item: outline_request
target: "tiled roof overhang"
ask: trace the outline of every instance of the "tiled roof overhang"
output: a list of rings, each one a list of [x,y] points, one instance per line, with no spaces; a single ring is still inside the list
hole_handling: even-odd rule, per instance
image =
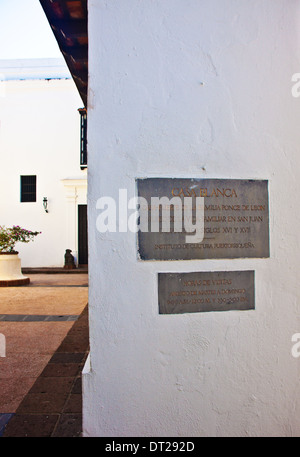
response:
[[[44,11],[70,72],[76,85],[85,107],[87,107],[88,66],[88,41],[87,18],[87,0],[39,0]]]

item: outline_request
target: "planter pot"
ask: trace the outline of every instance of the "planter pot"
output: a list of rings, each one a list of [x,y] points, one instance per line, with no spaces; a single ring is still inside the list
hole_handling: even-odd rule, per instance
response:
[[[30,280],[29,278],[24,276],[21,271],[21,260],[17,253],[0,253],[0,287],[15,286],[19,286],[29,284]]]

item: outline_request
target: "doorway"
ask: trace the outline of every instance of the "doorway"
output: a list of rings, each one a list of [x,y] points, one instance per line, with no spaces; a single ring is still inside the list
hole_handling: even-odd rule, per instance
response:
[[[78,205],[78,266],[84,266],[88,265],[88,236],[87,213],[87,204]]]

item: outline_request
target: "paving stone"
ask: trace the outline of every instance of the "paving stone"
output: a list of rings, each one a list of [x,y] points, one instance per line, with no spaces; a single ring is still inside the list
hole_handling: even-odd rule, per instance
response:
[[[38,413],[42,414],[47,413],[61,413],[68,397],[68,392],[63,393],[52,392],[48,393],[28,393],[21,403],[17,411],[18,414],[22,414],[29,413],[34,414]]]
[[[22,400],[30,390],[34,383],[36,378],[19,378],[11,377],[13,378],[0,379],[0,409],[1,413],[15,413],[20,404]]]
[[[59,321],[73,321],[77,320],[78,316],[79,315],[37,315],[5,314],[1,314],[0,316],[0,320],[4,322],[24,322],[22,321],[31,322],[41,322],[45,321],[50,322],[50,321],[54,322]]]
[[[0,379],[12,379],[31,378],[38,377],[49,360],[51,354],[31,353],[15,353],[10,357],[1,358],[1,362]]]
[[[74,377],[44,377],[40,376],[36,381],[28,393],[57,393],[59,394],[64,393],[68,393],[72,390],[73,392],[74,384]]]
[[[79,375],[73,384],[72,388],[71,393],[77,394],[81,394],[82,392],[82,379]]]
[[[7,314],[3,314],[0,316],[0,320],[6,322],[17,322],[24,321],[26,316],[27,315],[17,315],[11,314],[13,315]]]
[[[83,353],[77,352],[79,353],[71,353],[67,352],[67,353],[62,352],[60,353],[56,352],[51,358],[49,362],[50,363],[81,363],[85,360],[86,356],[86,354],[82,352]]]
[[[79,372],[80,368],[79,364],[73,363],[49,363],[44,369],[41,374],[41,376],[48,377],[76,377]]]
[[[16,414],[11,418],[6,427],[3,434],[3,437],[51,437],[56,424],[58,422],[60,415],[35,414],[37,415],[29,414]]]
[[[2,437],[6,426],[7,424],[14,414],[12,413],[3,413],[5,414],[0,414],[0,437]]]
[[[2,288],[0,290],[1,303],[0,314],[41,315],[45,314],[50,315],[80,315],[88,300],[88,287],[34,287]]]
[[[57,350],[57,352],[70,352],[74,353],[81,352],[87,351],[86,350],[88,346],[88,336],[86,335],[82,335],[80,336],[67,336],[61,344]]]
[[[63,413],[82,413],[82,395],[78,393],[74,394],[71,393],[66,402],[63,411]]]
[[[82,414],[62,414],[59,420],[54,432],[53,431],[52,437],[80,437],[82,432]]]

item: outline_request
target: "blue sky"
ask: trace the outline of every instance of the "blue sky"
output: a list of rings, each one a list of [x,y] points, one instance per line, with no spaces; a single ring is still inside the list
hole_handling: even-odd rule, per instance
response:
[[[38,58],[63,58],[43,10],[38,0],[0,0],[0,59],[15,59]]]

